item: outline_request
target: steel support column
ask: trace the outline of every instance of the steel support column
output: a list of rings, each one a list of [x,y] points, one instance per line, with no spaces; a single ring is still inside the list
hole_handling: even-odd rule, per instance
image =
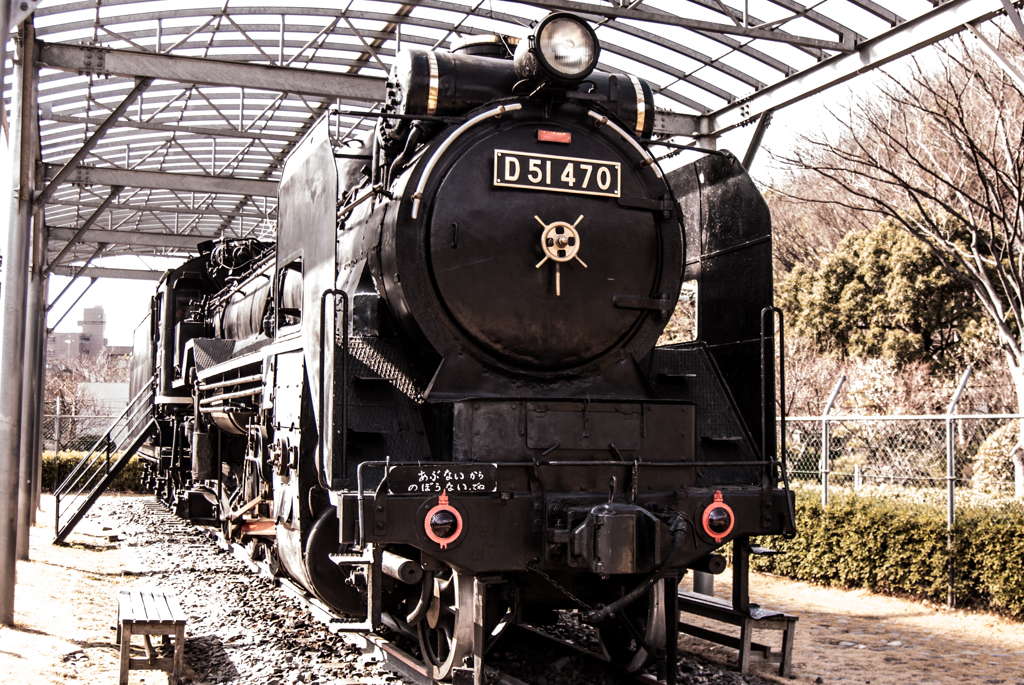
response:
[[[15,66],[16,81],[12,99],[13,113],[9,139],[13,163],[12,214],[8,228],[8,243],[4,258],[4,281],[2,290],[3,330],[0,340],[0,385],[5,391],[5,401],[0,404],[0,624],[13,626],[16,576],[17,521],[19,486],[20,446],[22,411],[21,391],[23,384],[24,340],[29,253],[36,136],[31,135],[36,119],[35,95],[36,71],[34,57],[34,29],[30,20],[20,30],[21,58]]]
[[[10,33],[12,16],[11,11],[12,7],[10,2],[0,3],[0,27],[3,27],[3,32],[4,40],[0,41],[0,65],[6,66],[7,52],[7,37]],[[5,92],[5,68],[0,68],[0,93]]]
[[[743,159],[742,163],[744,167],[748,172],[756,157],[756,155],[762,144],[764,135],[771,120],[773,112],[769,109],[759,117],[756,127]]]
[[[40,277],[38,283],[38,307],[36,313],[38,318],[37,339],[36,344],[39,351],[39,362],[37,368],[37,387],[35,413],[35,423],[31,453],[33,457],[32,481],[33,485],[30,524],[34,526],[41,499],[42,441],[46,373],[46,343],[47,339],[46,320],[46,306],[49,280],[44,270],[46,259],[49,236],[44,219],[44,210],[36,205],[34,209],[33,227],[38,229],[33,231],[33,274],[38,273]],[[42,169],[36,164],[35,175],[35,187],[42,187]]]
[[[19,560],[29,560],[31,526],[34,500],[36,455],[34,451],[36,445],[38,400],[41,389],[39,382],[39,367],[43,359],[40,341],[40,324],[42,284],[43,279],[41,251],[45,249],[45,239],[39,240],[44,227],[37,223],[39,212],[32,212],[34,219],[32,227],[32,249],[25,319],[25,339],[22,396],[22,412],[20,444],[17,556]]]
[[[33,473],[33,486],[32,525],[36,524],[36,515],[40,508],[41,496],[42,456],[43,442],[42,433],[44,424],[46,365],[46,353],[47,337],[45,304],[47,300],[49,278],[44,275],[41,280],[39,322],[39,335],[38,344],[40,352],[40,363],[38,367],[38,386],[36,414],[36,427],[34,433],[34,446],[32,451],[35,461]],[[43,216],[42,211],[37,209],[38,225],[43,226]]]

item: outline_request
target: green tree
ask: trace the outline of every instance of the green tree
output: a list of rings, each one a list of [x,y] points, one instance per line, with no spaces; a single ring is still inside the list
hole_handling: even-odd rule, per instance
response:
[[[923,362],[948,370],[962,368],[980,348],[984,340],[983,314],[971,289],[948,273],[924,244],[890,221],[885,221],[873,230],[851,232],[841,240],[832,254],[823,259],[817,271],[798,265],[778,284],[778,299],[792,330],[813,340],[821,351],[834,350],[845,356],[864,358],[879,357],[893,360],[899,366]]]
[[[951,275],[970,286],[995,332],[1016,390],[1018,410],[1024,410],[1024,86],[1016,79],[1024,64],[1024,46],[1012,26],[996,24],[995,48],[1014,66],[1006,70],[991,58],[982,43],[959,36],[938,46],[941,66],[933,70],[912,59],[904,71],[885,74],[878,98],[860,97],[837,122],[842,129],[831,135],[809,134],[792,154],[777,156],[777,160],[824,183],[832,192],[805,198],[824,203],[837,203],[889,219],[921,241]],[[1009,457],[1014,462],[1015,494],[1024,499],[1024,439],[1020,439]]]

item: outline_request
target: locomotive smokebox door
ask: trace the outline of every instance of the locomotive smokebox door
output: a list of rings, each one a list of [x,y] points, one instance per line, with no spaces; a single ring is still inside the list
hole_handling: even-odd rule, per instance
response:
[[[649,351],[664,327],[660,302],[675,303],[681,284],[684,247],[680,222],[672,202],[662,202],[671,192],[659,171],[643,163],[633,143],[607,127],[596,127],[588,109],[570,102],[556,105],[557,114],[525,98],[496,120],[473,126],[445,141],[449,146],[432,167],[425,162],[411,170],[410,185],[425,171],[423,207],[416,215],[391,212],[385,222],[381,258],[385,289],[402,323],[414,324],[438,354],[445,355],[456,344],[488,366],[535,378],[589,373],[626,351],[637,360]],[[557,143],[546,142],[539,132],[563,134]]]
[[[430,231],[432,265],[437,288],[457,325],[488,353],[512,364],[542,371],[575,366],[590,361],[615,346],[643,317],[642,311],[614,308],[612,299],[619,293],[652,293],[659,275],[648,266],[658,261],[659,233],[651,212],[624,212],[616,206],[614,197],[577,193],[567,187],[564,193],[542,192],[509,182],[494,188],[493,163],[505,174],[505,159],[521,157],[518,179],[528,184],[531,165],[536,175],[558,177],[571,167],[580,177],[576,184],[578,191],[586,172],[579,166],[613,168],[596,159],[504,152],[484,143],[468,152],[466,162],[453,168],[439,190]],[[535,124],[501,132],[501,143],[520,150],[537,149]],[[602,174],[601,181],[618,190],[618,163],[615,174]],[[609,151],[586,150],[595,156],[610,157]],[[458,223],[458,243],[451,239]],[[598,189],[596,178],[588,183]]]

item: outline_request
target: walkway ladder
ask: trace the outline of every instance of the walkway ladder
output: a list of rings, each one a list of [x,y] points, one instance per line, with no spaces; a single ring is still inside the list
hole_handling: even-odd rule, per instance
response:
[[[151,382],[135,396],[105,434],[99,438],[88,454],[80,461],[55,491],[56,507],[54,545],[62,542],[124,468],[155,428],[156,422],[153,411],[154,388]]]

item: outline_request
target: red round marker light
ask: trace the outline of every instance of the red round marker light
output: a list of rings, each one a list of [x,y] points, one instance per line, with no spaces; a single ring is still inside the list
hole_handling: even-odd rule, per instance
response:
[[[450,505],[446,490],[438,497],[438,504],[429,510],[425,516],[424,527],[427,537],[440,545],[440,549],[446,549],[448,545],[456,540],[461,533],[463,525],[460,513]]]
[[[717,543],[721,542],[733,529],[735,522],[734,514],[731,508],[724,503],[721,491],[716,491],[713,503],[704,512],[702,522],[705,533]]]

